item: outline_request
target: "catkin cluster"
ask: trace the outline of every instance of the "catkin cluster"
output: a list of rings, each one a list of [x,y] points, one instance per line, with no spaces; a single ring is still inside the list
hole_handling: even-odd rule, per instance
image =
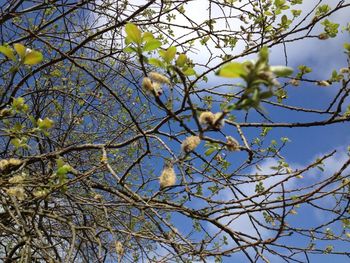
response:
[[[19,167],[22,163],[22,161],[18,159],[12,158],[8,159],[8,160],[6,159],[0,160],[0,172],[7,173],[11,172],[10,171],[15,169]]]
[[[237,140],[230,136],[228,136],[227,135],[226,140],[227,138],[226,145],[227,150],[231,151],[235,151],[239,150],[239,144]]]
[[[160,177],[159,176],[160,188],[162,189],[166,187],[172,186],[175,185],[176,181],[176,176],[175,171],[172,165],[166,165],[163,170]]]
[[[11,187],[6,190],[6,193],[10,196],[16,197],[19,200],[24,200],[26,197],[25,191],[23,187],[19,186],[14,186],[16,187]]]
[[[118,241],[115,241],[115,250],[117,254],[122,255],[124,254],[124,248],[122,242]]]
[[[201,125],[204,125],[208,127],[216,129],[220,129],[223,128],[224,124],[224,122],[223,113],[221,112],[215,113],[215,114],[209,111],[204,111],[206,112],[202,112],[199,117],[199,121]]]
[[[151,72],[147,75],[149,75],[149,77],[145,77],[142,82],[142,87],[148,91],[153,92],[158,96],[162,95],[163,92],[162,89],[161,85],[164,84],[170,85],[170,80],[165,76],[159,73],[155,72]]]
[[[181,147],[182,151],[186,153],[188,153],[192,151],[199,145],[201,140],[200,140],[199,136],[189,136],[182,142]]]

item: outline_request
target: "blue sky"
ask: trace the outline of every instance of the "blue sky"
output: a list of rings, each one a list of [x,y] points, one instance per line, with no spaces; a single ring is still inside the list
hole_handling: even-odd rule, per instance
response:
[[[349,123],[340,123],[321,127],[295,128],[274,128],[266,137],[267,142],[274,140],[280,142],[280,137],[287,137],[291,140],[281,152],[292,169],[301,169],[319,157],[336,149],[338,153],[325,162],[325,173],[315,168],[306,173],[302,179],[293,179],[286,182],[286,187],[292,189],[301,186],[307,186],[327,176],[332,175],[347,159],[347,147],[350,143]],[[312,79],[328,79],[334,69],[338,70],[348,65],[342,46],[345,41],[350,42],[349,34],[345,32],[340,34],[336,38],[323,41],[313,38],[297,42],[285,43],[288,56],[288,66],[295,68],[302,63],[314,69],[308,77]],[[300,87],[288,86],[288,99],[283,101],[289,105],[319,109],[325,109],[339,89],[339,84],[335,84],[328,87],[321,87],[311,83],[301,83]],[[263,105],[269,118],[277,122],[304,122],[327,119],[328,115],[302,114],[285,110],[267,105]],[[327,219],[327,214],[320,212],[308,205],[298,208],[298,214],[288,217],[289,224],[301,227],[311,227],[321,223]],[[199,24],[208,18],[208,0],[197,0],[185,7],[190,17]],[[233,220],[229,225],[232,229],[251,235],[256,235],[246,216],[242,216],[236,219],[227,216],[221,221],[225,223]],[[212,66],[220,62],[216,59],[212,60],[205,48],[197,43],[195,47],[197,52],[187,54],[196,63],[208,63]],[[187,233],[193,230],[192,221],[179,214],[175,213],[171,220],[180,232]],[[270,65],[285,65],[283,44],[270,48]],[[273,173],[270,167],[276,166],[277,160],[269,158],[260,163],[261,171],[252,166],[246,169],[246,173],[255,174]],[[202,88],[211,87],[223,83],[233,84],[235,80],[219,78],[210,73],[208,77],[208,83],[198,83]],[[309,255],[311,262],[326,262],[332,259],[340,263],[350,262],[344,257],[324,255]],[[236,164],[243,161],[246,157],[246,152],[227,154],[226,159],[233,163],[227,173],[232,173]],[[283,238],[278,242],[292,246],[310,241],[297,235]],[[347,22],[349,12],[348,9],[334,14],[330,19],[345,26]],[[153,165],[158,174],[162,168],[164,155],[169,158],[169,154],[165,153],[157,158],[148,159],[147,164]],[[250,142],[261,133],[261,129],[252,127],[242,129]],[[234,198],[230,191],[222,190],[213,199],[228,201]],[[245,194],[254,194],[256,184],[252,183],[237,187]],[[240,253],[236,253],[230,258],[226,258],[223,262],[247,262],[246,258]],[[186,204],[195,209],[200,209],[204,202],[194,199]],[[163,140],[173,149],[177,155],[180,151],[180,143]],[[238,137],[237,133],[232,126],[226,125],[223,131],[227,134]],[[343,250],[350,249],[347,243],[332,242],[336,249]],[[303,0],[307,3],[299,8],[307,13],[316,1],[309,1]],[[206,222],[201,224],[211,235],[218,230]],[[261,121],[259,115],[251,111],[248,121]],[[244,112],[234,112],[238,122],[244,122]],[[232,52],[233,55],[239,54],[244,49],[244,45],[239,44]],[[332,206],[331,200],[326,198],[319,202],[320,206]],[[173,33],[177,36],[187,33],[185,29],[175,28]],[[273,262],[283,262],[267,252],[266,256]],[[279,178],[266,180],[266,187],[273,185]],[[316,36],[323,31],[319,26],[312,31],[312,35]],[[211,15],[215,18],[220,15],[220,10],[214,8]],[[316,246],[323,248],[330,243],[326,242],[317,242]],[[257,220],[261,221],[265,220],[261,214],[253,213]],[[273,233],[268,230],[262,230],[263,236],[268,237]],[[186,20],[180,17],[175,22],[186,25]],[[239,60],[255,59],[257,55],[253,54]],[[220,89],[221,92],[230,92],[234,90],[227,87]],[[197,150],[201,153],[205,152],[204,142]],[[339,224],[332,227],[335,232],[341,230]],[[193,234],[193,238],[202,239],[202,234]],[[216,27],[225,26],[221,20],[216,23]],[[231,29],[239,29],[240,24],[233,24]],[[322,1],[333,5],[340,1]],[[158,187],[156,178],[150,186]],[[204,68],[196,67],[197,72],[203,72]],[[209,132],[208,135],[218,138],[223,138]],[[159,253],[164,255],[165,251],[159,247]],[[146,1],[132,0],[136,3],[145,3]],[[227,246],[235,246],[230,239]],[[208,47],[214,48],[214,44],[209,42]],[[200,162],[195,161],[194,165],[200,167]],[[204,187],[204,192],[209,195],[209,190]],[[300,257],[301,262],[305,262],[305,258]],[[183,140],[186,136],[182,136],[178,139]],[[167,132],[166,126],[161,129]],[[180,174],[179,167],[175,170]],[[213,109],[218,110],[218,104]],[[177,132],[181,127],[175,127]],[[190,35],[181,40],[192,37]],[[195,127],[193,121],[190,126]],[[195,96],[194,101],[199,103]],[[212,262],[212,258],[207,261]]]
[[[347,158],[347,147],[350,143],[349,123],[341,123],[320,127],[296,128],[275,128],[267,135],[267,140],[277,139],[287,136],[291,141],[281,152],[292,168],[301,168],[313,161],[317,158],[336,149],[338,153],[325,162],[325,174],[329,175],[335,172]],[[303,64],[313,68],[313,72],[306,76],[311,79],[328,79],[333,71],[347,66],[347,59],[342,47],[343,43],[350,40],[348,32],[338,34],[336,38],[323,41],[313,38],[286,44],[288,59],[288,66],[295,68],[299,65]],[[325,109],[333,98],[339,89],[339,84],[335,84],[328,87],[321,87],[311,83],[301,83],[300,87],[288,86],[288,99],[283,101],[289,105],[319,109]],[[317,119],[322,120],[327,119],[329,115],[301,114],[297,112],[286,111],[272,106],[264,105],[269,117],[277,122],[309,122]],[[298,210],[298,214],[293,217],[288,217],[289,223],[301,226],[313,226],[312,222],[319,223],[326,219],[326,214],[318,212],[310,206],[305,205]],[[285,65],[283,45],[272,47],[270,61],[271,65]],[[189,10],[197,10],[190,13],[192,19],[200,21],[206,18],[204,1],[195,1]],[[340,256],[320,254],[322,255],[309,255],[310,262],[325,262],[332,260],[342,263],[349,262],[347,258]],[[230,226],[243,232],[250,233],[250,226],[245,217],[234,221]],[[289,184],[294,187],[298,184],[306,185],[316,179],[314,177],[310,179],[306,176],[322,176],[321,172],[314,170],[304,176],[303,181],[294,181]],[[321,249],[332,243],[337,251],[350,249],[347,243],[322,241],[316,243]],[[330,19],[344,26],[348,22],[347,18],[348,10],[343,10],[333,15]],[[310,241],[296,235],[282,239],[281,242],[292,246]],[[199,51],[191,56],[195,62],[206,62],[206,55],[205,50],[198,46]],[[184,223],[179,225],[179,230],[186,232],[191,230],[191,225],[184,220],[182,216],[174,216],[173,222],[183,221]],[[210,74],[208,84],[201,84],[206,88],[222,82],[229,84],[230,80],[222,80]],[[250,128],[245,128],[244,131],[248,139],[252,139],[260,133],[262,129]],[[234,254],[231,258],[227,258],[223,262],[247,262],[246,258],[239,254]],[[262,163],[263,172],[272,171],[268,168],[275,164],[275,160],[267,160]],[[315,2],[309,1],[300,8],[307,12]],[[285,262],[268,253],[267,257],[273,262]],[[318,26],[311,33],[316,36],[322,32],[322,27]],[[231,198],[223,191],[218,198]],[[323,3],[330,3],[332,7],[337,1],[323,1]],[[305,263],[306,261],[302,254],[298,259]],[[336,225],[333,231],[340,231],[339,224]],[[320,204],[327,206],[327,200],[323,200]],[[241,114],[237,112],[237,119],[241,120]],[[234,162],[236,157],[229,156],[230,160]],[[215,231],[212,226],[208,226],[209,231]],[[226,132],[233,127],[226,127]],[[251,55],[249,59],[256,57],[256,55]],[[252,168],[251,173],[258,172]],[[253,184],[251,189],[246,191],[253,191]],[[254,119],[254,112],[251,118]],[[179,23],[184,22],[180,19]]]

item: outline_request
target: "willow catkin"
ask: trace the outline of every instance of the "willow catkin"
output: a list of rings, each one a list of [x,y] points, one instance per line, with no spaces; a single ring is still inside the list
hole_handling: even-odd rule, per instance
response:
[[[205,111],[200,114],[199,120],[200,124],[205,125],[212,126],[215,120],[215,116],[212,112],[208,111]]]
[[[150,79],[154,81],[162,84],[166,84],[170,85],[170,80],[165,76],[159,73],[155,72],[150,72],[148,75]]]
[[[144,77],[142,83],[142,87],[146,90],[150,92],[152,92],[154,91],[157,96],[158,96],[162,95],[163,91],[161,85],[161,83],[154,81],[147,77]]]
[[[155,93],[157,96],[161,96],[163,92],[161,85],[159,82],[153,82],[153,89]]]
[[[9,179],[9,183],[14,184],[18,184],[22,183],[25,179],[26,178],[22,175],[16,175]]]
[[[189,136],[182,142],[181,147],[182,151],[186,153],[188,153],[192,151],[199,145],[201,140],[200,139],[198,136]]]
[[[153,85],[151,79],[147,77],[145,77],[144,79],[143,77],[142,86],[143,88],[149,91],[153,91]]]
[[[8,159],[6,159],[0,160],[0,171],[6,173],[10,172],[10,171],[15,169],[19,167],[22,163],[22,161],[18,159],[12,158]]]
[[[231,151],[235,151],[239,150],[239,144],[237,140],[230,136],[227,136],[226,139],[227,139],[226,146],[227,150]]]
[[[25,191],[23,187],[17,186],[15,187],[11,187],[6,190],[6,193],[11,196],[15,197],[19,200],[24,200],[26,197]]]
[[[223,117],[223,113],[221,112],[219,112],[214,114],[214,123],[213,121],[214,128],[218,129],[222,129],[224,127],[224,123],[225,121]]]
[[[115,241],[115,250],[117,254],[122,255],[123,255],[124,251],[124,248],[122,242],[118,241]]]
[[[175,171],[172,165],[166,165],[163,170],[160,177],[159,176],[160,188],[162,189],[166,187],[172,186],[175,185],[176,181],[176,176]]]

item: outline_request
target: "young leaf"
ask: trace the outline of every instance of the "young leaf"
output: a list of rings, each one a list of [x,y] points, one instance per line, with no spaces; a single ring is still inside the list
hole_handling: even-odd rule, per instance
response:
[[[168,63],[170,63],[174,58],[176,54],[176,47],[169,47],[163,54],[162,56],[164,60]]]
[[[126,47],[122,50],[126,53],[131,53],[136,52],[138,51],[134,48],[130,46]]]
[[[156,49],[162,45],[162,44],[159,40],[155,39],[152,39],[147,41],[143,48],[143,51],[151,51]]]
[[[180,67],[183,67],[185,64],[187,60],[187,56],[184,54],[180,54],[177,59],[176,61],[176,65]]]
[[[154,66],[164,68],[164,64],[159,60],[155,58],[150,58],[148,62],[150,64]]]
[[[244,65],[244,64],[236,62],[232,62],[225,65],[218,71],[217,75],[222,76],[220,77],[234,78],[238,78],[247,74],[247,71]]]
[[[23,63],[27,65],[34,65],[39,63],[43,60],[43,56],[41,52],[32,50],[25,55]]]
[[[142,40],[147,42],[153,39],[154,39],[154,37],[152,33],[148,32],[144,32],[142,36]]]
[[[135,24],[129,23],[125,25],[125,31],[128,37],[131,41],[135,43],[140,44],[142,41],[141,31],[139,29]]]
[[[17,60],[16,59],[13,51],[11,48],[1,45],[0,48],[0,53],[1,53],[13,61]]]
[[[267,46],[265,46],[261,48],[259,52],[259,54],[261,61],[266,62],[268,61],[269,55],[269,51]]]
[[[195,75],[196,73],[196,72],[193,68],[190,68],[186,69],[183,73],[187,76]]]
[[[48,118],[45,118],[43,121],[40,117],[37,122],[38,127],[41,129],[46,130],[52,128],[52,127],[54,123],[55,122]]]
[[[277,77],[286,77],[292,74],[293,73],[293,69],[289,67],[283,66],[271,66],[270,69]]]
[[[15,43],[14,46],[14,48],[21,59],[22,61],[26,55],[26,49],[27,49],[24,45],[17,43]]]

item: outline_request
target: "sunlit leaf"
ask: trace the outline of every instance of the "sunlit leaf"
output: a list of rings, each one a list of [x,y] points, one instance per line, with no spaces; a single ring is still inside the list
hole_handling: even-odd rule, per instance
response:
[[[187,60],[187,56],[184,54],[180,54],[177,59],[176,61],[176,65],[180,67],[183,67],[185,64]]]
[[[164,53],[160,53],[160,54],[167,63],[169,63],[175,58],[176,52],[176,47],[169,47]]]
[[[8,58],[14,61],[16,60],[14,53],[12,49],[6,46],[1,45],[0,48],[0,52]]]
[[[150,64],[154,66],[163,68],[164,66],[164,64],[158,59],[154,58],[150,58],[148,62]]]
[[[135,24],[129,23],[125,25],[125,31],[130,40],[135,43],[140,44],[142,41],[141,31],[139,29]]]
[[[26,55],[26,50],[27,48],[23,45],[19,43],[15,43],[17,44],[14,44],[14,48],[21,59],[22,61]]]
[[[123,49],[123,51],[127,53],[129,53],[138,52],[132,47],[129,46]]]
[[[293,68],[288,67],[284,66],[271,66],[270,69],[277,77],[286,77],[292,74],[293,72]]]
[[[238,78],[246,75],[247,73],[247,71],[245,65],[241,63],[236,62],[232,62],[225,65],[221,68],[217,74],[222,77],[233,78]]]
[[[148,41],[147,41],[143,48],[143,51],[151,51],[156,49],[162,45],[162,44],[159,40],[153,39]]]
[[[154,37],[152,33],[148,32],[144,32],[142,36],[142,40],[147,42],[153,39],[154,39]]]
[[[54,121],[52,121],[52,120],[48,118],[42,119],[39,118],[37,122],[37,124],[40,129],[44,129],[44,130],[52,128],[52,127],[54,123]]]
[[[27,65],[34,65],[39,63],[43,60],[43,56],[41,52],[32,50],[29,52],[25,55],[23,63]]]
[[[190,68],[186,69],[183,73],[187,76],[195,75],[196,73],[196,72],[193,68]]]

